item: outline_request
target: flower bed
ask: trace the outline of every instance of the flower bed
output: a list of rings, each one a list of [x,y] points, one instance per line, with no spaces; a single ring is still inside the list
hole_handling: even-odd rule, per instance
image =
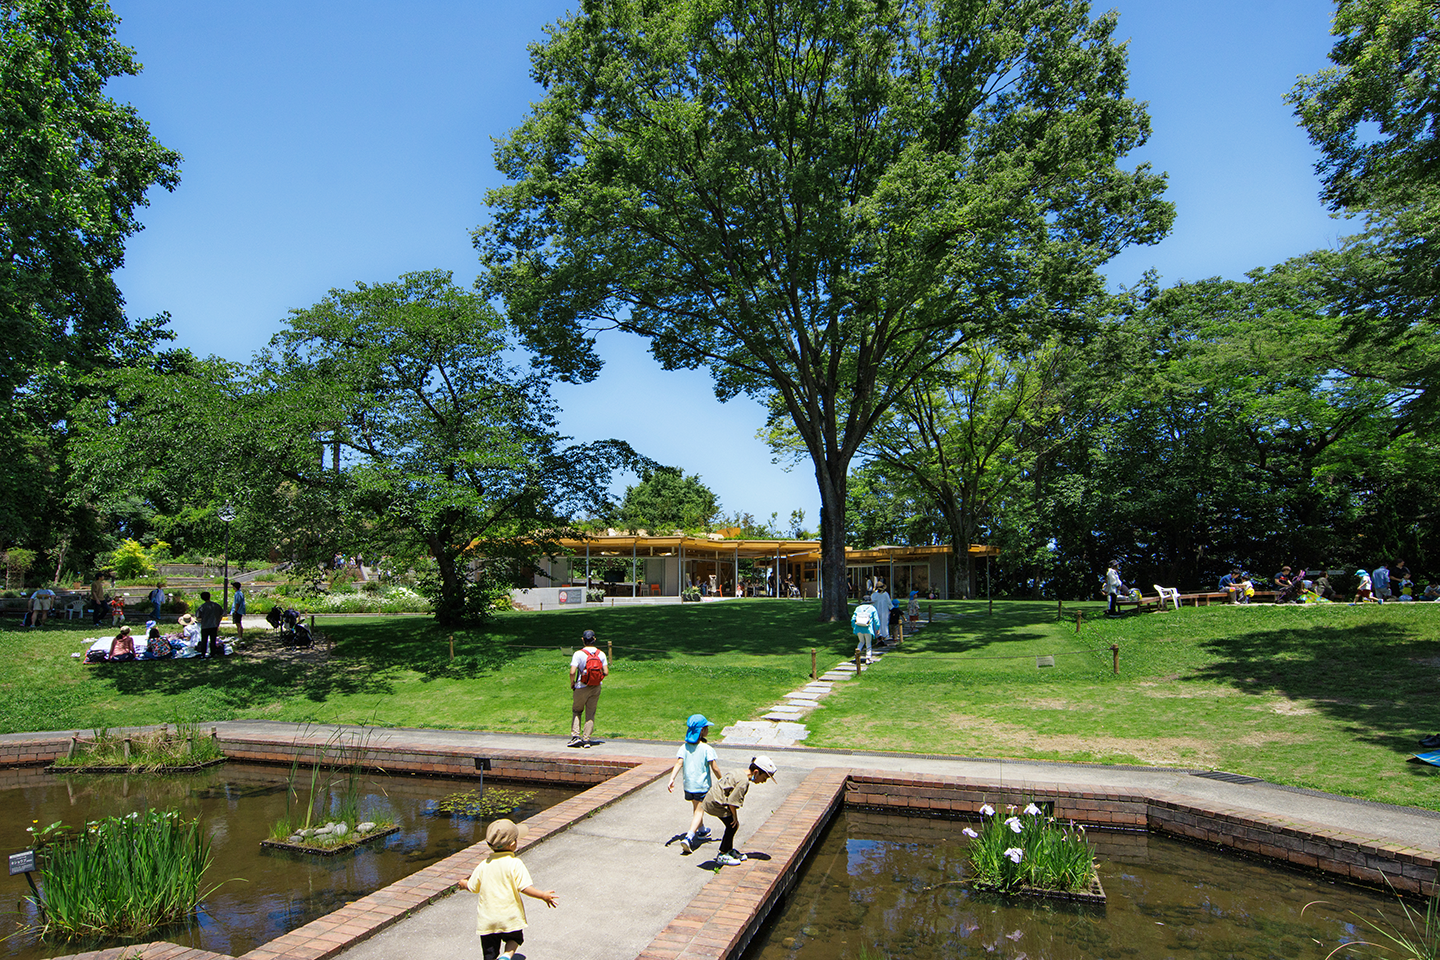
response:
[[[983,823],[979,832],[966,826],[962,833],[971,838],[970,863],[974,886],[1011,895],[1042,896],[1086,902],[1104,902],[1104,895],[1095,867],[1093,851],[1080,824],[1061,824],[1032,801],[1017,813],[1015,806],[1007,807],[1008,816],[1002,818],[988,803],[979,808]]]

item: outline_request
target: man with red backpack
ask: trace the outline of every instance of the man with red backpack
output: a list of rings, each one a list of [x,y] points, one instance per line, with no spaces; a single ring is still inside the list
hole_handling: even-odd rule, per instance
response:
[[[575,652],[570,663],[569,678],[572,691],[572,733],[568,746],[588,748],[592,745],[591,735],[593,731],[595,715],[602,683],[609,670],[607,657],[595,644],[595,634],[593,630],[585,630],[582,635],[583,646]],[[581,718],[584,713],[583,736]]]

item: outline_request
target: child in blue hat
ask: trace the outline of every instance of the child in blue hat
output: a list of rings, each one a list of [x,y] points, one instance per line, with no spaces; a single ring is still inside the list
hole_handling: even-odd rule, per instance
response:
[[[713,781],[720,778],[717,753],[704,739],[710,722],[701,713],[688,717],[685,741],[677,752],[677,758],[667,786],[668,792],[673,792],[677,776],[683,774],[682,785],[685,798],[692,802],[692,819],[689,829],[680,842],[685,854],[691,853],[708,834],[708,830],[703,827],[704,801]]]

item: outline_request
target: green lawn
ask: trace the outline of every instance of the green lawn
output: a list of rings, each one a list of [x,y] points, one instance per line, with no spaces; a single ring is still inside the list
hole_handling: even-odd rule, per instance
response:
[[[1440,731],[1440,605],[1204,608],[1103,620],[1093,604],[1079,635],[1071,621],[1057,623],[1054,604],[1005,602],[986,615],[984,603],[934,603],[939,619],[858,681],[844,684],[808,720],[811,746],[1215,768],[1350,795],[1440,809],[1431,767],[1404,762],[1421,735]],[[596,735],[678,740],[687,714],[701,711],[720,725],[753,717],[808,677],[812,647],[824,670],[852,649],[848,625],[816,624],[814,603],[757,600],[694,605],[506,614],[486,633],[456,632],[456,660],[449,660],[448,635],[421,618],[321,621],[337,642],[333,656],[321,663],[239,660],[85,667],[67,656],[91,630],[0,631],[0,731],[79,729],[180,720],[247,718],[494,730],[559,735],[568,732],[567,660],[580,631],[590,626],[615,647],[615,664],[600,705]],[[1121,647],[1120,676],[1111,674],[1111,643]],[[1054,668],[1036,668],[1035,656],[1054,655]]]

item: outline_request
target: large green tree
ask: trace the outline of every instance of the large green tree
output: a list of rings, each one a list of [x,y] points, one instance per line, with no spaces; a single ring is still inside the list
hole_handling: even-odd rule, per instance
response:
[[[1333,24],[1336,41],[1329,56],[1334,66],[1302,79],[1289,97],[1322,155],[1316,166],[1323,183],[1322,197],[1333,210],[1361,217],[1365,226],[1340,252],[1329,255],[1332,296],[1345,316],[1349,342],[1388,352],[1395,387],[1418,391],[1409,411],[1433,422],[1440,399],[1433,388],[1440,373],[1440,359],[1425,343],[1434,337],[1440,310],[1440,3],[1435,0],[1339,0]]]
[[[1006,4],[958,0],[589,0],[532,49],[533,74],[546,90],[530,117],[497,147],[497,163],[510,182],[490,195],[493,217],[475,236],[491,283],[531,345],[576,380],[596,375],[596,331],[611,327],[645,336],[665,368],[707,366],[722,400],[744,392],[783,407],[812,462],[821,500],[823,618],[841,619],[846,603],[844,541],[847,472],[884,410],[979,331],[1021,335],[1032,322],[1065,326],[1073,306],[1104,286],[1096,269],[1126,244],[1158,240],[1173,219],[1160,176],[1118,162],[1149,135],[1144,105],[1127,97],[1126,49],[1114,40],[1115,15],[1092,18],[1081,0],[1019,0]]]
[[[131,324],[111,274],[123,264],[125,240],[141,228],[136,213],[151,186],[175,188],[180,156],[159,144],[133,108],[105,96],[104,87],[111,78],[138,74],[133,52],[115,39],[117,19],[103,0],[0,0],[0,444],[11,453],[0,465],[0,541],[23,541],[59,552],[72,538],[90,533],[83,509],[69,496],[66,439],[71,404],[84,393],[86,373],[96,367],[119,366],[146,356],[164,334],[162,320]]]
[[[338,461],[353,504],[378,528],[425,551],[436,561],[436,617],[445,623],[483,618],[489,594],[512,585],[538,551],[546,550],[575,515],[605,512],[612,469],[650,466],[616,440],[566,446],[554,429],[554,410],[543,371],[522,375],[510,367],[509,356],[515,345],[504,322],[480,295],[455,287],[447,271],[408,273],[394,282],[337,290],[313,307],[294,311],[255,371],[255,383],[245,394],[242,421],[284,477],[308,485],[335,483],[316,456],[318,440],[339,450]],[[302,455],[286,465],[287,449]]]
[[[717,497],[697,475],[685,475],[682,469],[670,467],[658,467],[643,472],[640,483],[627,487],[619,507],[619,520],[622,525],[631,530],[645,529],[656,535],[678,529],[693,532],[707,532],[720,509]]]

